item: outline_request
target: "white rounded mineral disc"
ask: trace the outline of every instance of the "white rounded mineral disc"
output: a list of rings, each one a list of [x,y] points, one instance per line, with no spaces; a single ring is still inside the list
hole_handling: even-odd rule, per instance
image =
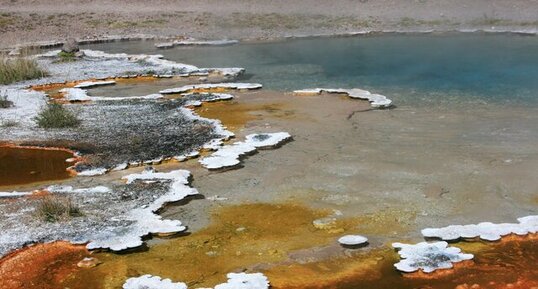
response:
[[[349,245],[351,246],[363,244],[367,242],[369,240],[365,237],[360,235],[345,235],[338,239],[338,242],[343,245]]]

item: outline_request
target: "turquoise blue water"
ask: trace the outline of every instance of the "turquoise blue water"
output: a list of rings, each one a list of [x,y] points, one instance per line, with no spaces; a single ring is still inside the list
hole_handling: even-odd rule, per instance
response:
[[[297,39],[278,42],[260,43],[250,43],[220,47],[181,47],[165,50],[154,49],[152,42],[133,42],[90,45],[89,48],[116,52],[139,53],[159,53],[170,59],[203,67],[246,67],[247,73],[242,80],[262,83],[266,89],[285,91],[313,87],[326,87],[363,88],[386,95],[401,103],[425,102],[429,103],[458,102],[483,102],[529,104],[538,104],[538,37],[533,36],[480,34],[418,35],[393,35],[354,37]]]

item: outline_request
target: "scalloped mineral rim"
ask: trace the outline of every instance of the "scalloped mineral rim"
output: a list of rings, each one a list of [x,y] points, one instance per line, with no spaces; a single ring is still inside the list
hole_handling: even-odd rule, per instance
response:
[[[270,148],[279,145],[287,140],[291,139],[291,135],[286,132],[277,132],[275,133],[262,133],[250,134],[245,137],[245,142],[252,145],[258,149]]]
[[[241,163],[240,158],[245,155],[256,151],[256,148],[250,144],[243,142],[236,142],[231,145],[227,145],[220,148],[214,153],[207,157],[202,158],[199,162],[207,169],[218,169],[237,166]]]
[[[106,174],[108,171],[108,169],[104,168],[92,168],[94,169],[85,170],[77,173],[78,176],[97,176]]]
[[[230,145],[226,145],[221,147],[210,156],[202,158],[199,162],[206,168],[211,170],[227,168],[233,167],[239,165],[243,156],[253,153],[260,149],[275,147],[292,138],[288,132],[277,132],[275,133],[267,133],[251,134],[246,136],[246,140],[243,142],[236,142]]]
[[[70,186],[51,185],[43,190],[53,193],[63,193],[68,194],[72,193],[77,194],[100,193],[106,193],[110,192],[110,188],[103,186],[98,186],[86,188],[82,188],[76,189],[74,187]],[[35,191],[29,191],[21,192],[17,191],[7,192],[0,192],[0,198],[14,198],[28,196],[32,195]]]
[[[226,283],[219,284],[214,287],[214,289],[269,289],[270,284],[266,276],[261,273],[228,273],[227,276],[228,279]],[[168,279],[162,279],[161,277],[148,275],[141,276],[127,279],[122,288],[125,289],[187,289],[187,284],[180,282],[175,283]]]
[[[75,102],[98,101],[111,101],[134,100],[150,100],[161,99],[165,97],[161,94],[152,94],[141,96],[110,97],[98,96],[89,96],[87,90],[80,88],[75,87],[73,88],[62,88],[59,92],[63,94],[64,99],[70,102]]]
[[[354,246],[355,246],[367,243],[368,241],[369,240],[365,237],[360,235],[346,235],[339,238],[338,241],[341,245]]]
[[[89,88],[93,87],[111,85],[116,84],[116,81],[112,80],[108,80],[110,81],[88,81],[82,82],[74,86],[74,88]]]
[[[193,65],[180,63],[165,59],[163,55],[157,54],[158,55],[137,54],[115,53],[108,53],[101,51],[84,49],[86,50],[81,50],[86,57],[97,59],[117,59],[126,60],[130,62],[144,62],[155,66],[156,68],[176,71],[185,76],[193,75],[207,75],[211,72],[219,73],[224,76],[232,76],[234,77],[244,73],[245,69],[236,67],[226,68],[200,68]],[[54,50],[37,56],[38,57],[56,57],[61,50]],[[166,76],[169,74],[163,74]]]
[[[424,242],[413,244],[393,243],[392,246],[400,251],[398,252],[402,260],[394,265],[397,270],[408,273],[414,272],[421,269],[425,273],[430,273],[440,269],[449,269],[453,267],[453,263],[474,259],[473,254],[467,254],[461,253],[461,249],[454,247],[449,247],[447,242],[443,241],[430,243]]]
[[[223,88],[228,89],[247,90],[251,90],[258,89],[262,88],[262,85],[258,83],[205,83],[207,84],[202,84],[186,85],[181,87],[173,88],[162,90],[158,93],[165,94],[172,94],[185,93],[197,89],[202,89]]]
[[[75,102],[80,101],[82,102],[91,100],[90,96],[88,95],[86,90],[79,88],[64,88],[59,91],[59,92],[63,94],[64,99],[71,102]]]
[[[533,234],[538,232],[538,214],[529,216],[518,218],[519,223],[503,223],[497,224],[489,222],[483,222],[478,224],[460,225],[452,225],[440,228],[426,228],[421,231],[424,237],[437,238],[448,241],[462,238],[467,239],[478,238],[488,241],[495,241],[500,239],[504,236],[511,234],[522,235]]]
[[[144,181],[170,181],[169,189],[167,193],[154,200],[148,207],[135,209],[126,214],[125,218],[134,222],[131,225],[126,227],[116,228],[102,233],[89,243],[86,247],[90,250],[95,249],[109,249],[113,251],[120,251],[141,246],[143,244],[142,237],[151,234],[173,234],[187,230],[179,220],[167,220],[156,214],[155,212],[162,208],[166,203],[176,202],[181,200],[188,196],[198,194],[197,190],[189,186],[190,172],[185,170],[177,170],[163,173],[152,170],[144,170],[142,173],[132,174],[123,177],[129,184],[139,180]]]
[[[252,274],[244,273],[227,273],[228,282],[220,284],[215,286],[214,289],[268,289],[270,285],[268,280],[266,276],[261,273],[250,273]]]
[[[202,102],[213,102],[229,100],[233,99],[235,97],[231,94],[223,93],[210,93],[204,92],[198,94],[208,96],[208,98],[203,100],[204,101],[198,101],[194,103],[192,102],[185,105],[186,106],[192,105],[195,106],[201,105]],[[183,93],[182,96],[187,97],[192,96],[197,94],[195,93]]]
[[[187,289],[187,284],[179,282],[177,283],[172,282],[170,279],[161,279],[161,277],[148,275],[144,275],[142,276],[133,278],[129,278],[122,286],[123,289]]]
[[[226,39],[218,40],[204,40],[190,39],[187,39],[183,40],[177,40],[169,42],[156,43],[154,47],[161,48],[171,48],[175,46],[215,46],[230,45],[239,43],[239,41],[237,40],[230,40]]]
[[[356,88],[350,89],[344,89],[340,88],[336,89],[328,88],[312,88],[314,89],[309,89],[295,90],[294,93],[297,94],[319,94],[323,92],[332,93],[343,94],[347,94],[349,97],[354,98],[368,100],[371,106],[377,108],[386,108],[392,106],[392,100],[388,99],[386,96],[378,94],[373,94],[368,91]]]

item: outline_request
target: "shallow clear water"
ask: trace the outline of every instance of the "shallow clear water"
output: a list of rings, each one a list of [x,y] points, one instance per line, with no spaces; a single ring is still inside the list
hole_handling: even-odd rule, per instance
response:
[[[159,53],[170,59],[203,67],[222,67],[239,66],[248,69],[243,80],[263,83],[266,89],[286,91],[311,87],[360,87],[389,96],[400,104],[422,102],[431,103],[480,101],[525,104],[538,104],[538,37],[531,36],[474,34],[420,35],[396,35],[357,37],[317,38],[288,40],[284,42],[252,43],[221,47],[177,47],[166,50],[155,49],[152,41],[89,45],[88,48],[131,53]]]

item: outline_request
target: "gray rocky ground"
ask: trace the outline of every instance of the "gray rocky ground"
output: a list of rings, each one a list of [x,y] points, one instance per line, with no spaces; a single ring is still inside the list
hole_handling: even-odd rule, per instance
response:
[[[0,114],[0,123],[11,121],[14,125],[0,125],[0,141],[4,141],[27,145],[70,148],[81,153],[86,157],[86,162],[76,169],[82,170],[91,167],[100,167],[111,168],[122,163],[147,161],[165,157],[173,157],[188,153],[216,137],[217,133],[211,123],[185,114],[180,108],[189,102],[206,100],[210,95],[195,94],[176,99],[95,101],[87,103],[75,103],[63,105],[80,119],[80,125],[62,129],[44,129],[37,126],[33,119],[46,102],[44,96],[36,92],[31,95],[23,95],[20,91],[32,84],[59,83],[67,81],[119,76],[126,74],[142,74],[150,70],[154,73],[182,73],[181,69],[175,72],[168,69],[138,61],[134,62],[123,59],[110,58],[98,59],[86,57],[74,62],[57,63],[55,59],[41,59],[40,63],[51,75],[45,78],[7,86],[0,86],[15,103],[14,107],[3,110]],[[168,79],[168,84],[180,86],[186,82],[197,82],[197,79],[179,79]]]
[[[538,2],[531,0],[515,0],[511,1],[495,0],[397,0],[340,0],[334,1],[312,0],[287,1],[281,0],[263,1],[226,0],[186,1],[171,0],[151,1],[104,1],[58,0],[46,1],[24,0],[0,0],[0,47],[6,47],[18,44],[39,41],[64,40],[69,37],[83,38],[110,35],[121,35],[141,33],[164,36],[179,35],[213,39],[229,38],[240,39],[263,39],[296,35],[329,34],[376,30],[449,30],[472,29],[537,31],[538,23]]]

